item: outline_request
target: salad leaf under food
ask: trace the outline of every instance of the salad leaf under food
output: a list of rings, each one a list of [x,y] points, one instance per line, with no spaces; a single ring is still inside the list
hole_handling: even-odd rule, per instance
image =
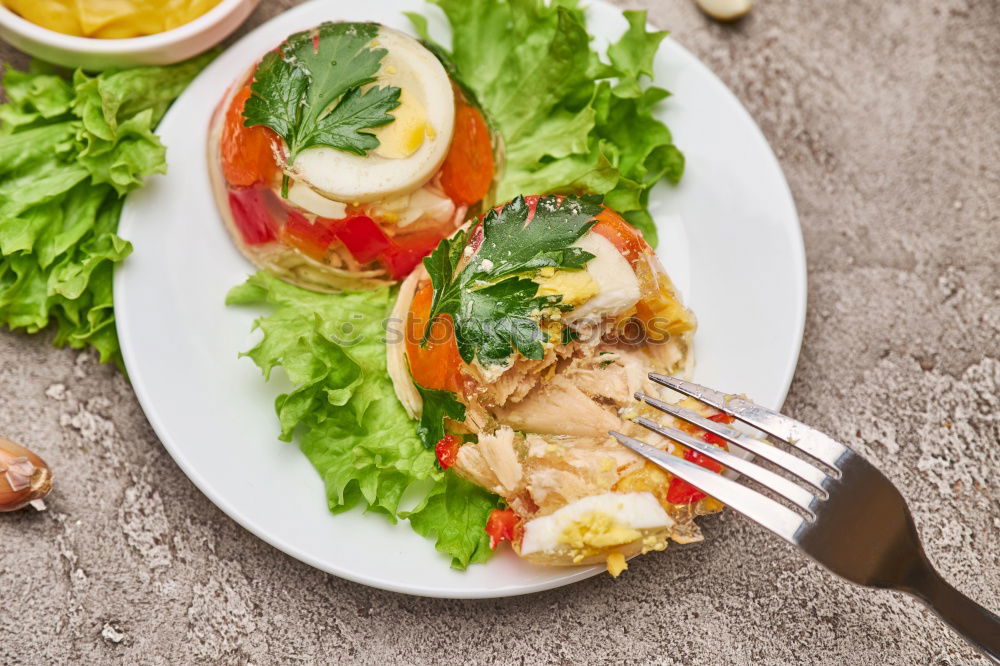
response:
[[[131,244],[116,235],[123,195],[141,185],[147,176],[166,171],[164,148],[152,131],[172,101],[214,56],[209,54],[177,65],[109,71],[93,77],[77,72],[70,81],[37,65],[27,73],[8,68],[2,81],[8,102],[0,106],[0,325],[35,333],[56,322],[55,345],[79,348],[89,345],[98,350],[101,360],[121,362],[112,309],[112,265],[131,253]]]
[[[608,48],[604,58],[591,47],[584,12],[576,0],[560,0],[546,3],[535,0],[499,0],[495,2],[472,2],[468,0],[430,0],[444,11],[453,31],[450,58],[462,80],[486,110],[504,142],[504,164],[495,194],[495,202],[505,201],[520,193],[596,193],[605,195],[605,203],[641,230],[649,244],[656,247],[656,230],[647,208],[650,188],[662,178],[678,183],[685,163],[666,126],[651,114],[655,105],[670,94],[656,85],[642,86],[641,80],[652,75],[653,55],[667,32],[646,32],[644,11],[624,11],[629,27],[625,34]],[[424,16],[408,15],[425,41],[429,40]]]
[[[456,343],[462,359],[469,364],[476,358],[484,366],[505,364],[515,350],[530,359],[541,360],[546,338],[539,325],[537,314],[539,310],[559,306],[560,296],[537,297],[538,285],[532,279],[542,267],[581,270],[594,255],[571,245],[593,226],[595,217],[602,209],[599,197],[539,197],[529,222],[530,207],[521,195],[498,210],[490,210],[484,217],[481,225],[443,241],[423,263],[430,276],[434,291],[425,337],[437,317],[450,314],[454,322]],[[461,270],[457,270],[470,235],[482,233],[478,250]]]
[[[293,286],[261,271],[230,292],[226,303],[238,305],[269,305],[272,313],[256,321],[264,336],[247,354],[268,377],[280,365],[296,389],[277,398],[276,407],[281,425],[281,439],[289,442],[296,433],[303,451],[324,480],[329,508],[334,514],[357,506],[386,515],[391,521],[405,517],[419,534],[436,538],[437,549],[447,554],[458,569],[486,559],[491,552],[483,530],[491,510],[497,507],[498,497],[438,468],[434,452],[424,447],[415,425],[397,399],[386,369],[385,318],[395,294],[388,287],[373,291],[321,294]],[[430,490],[413,511],[400,511],[400,501],[408,487],[419,482],[430,483]]]

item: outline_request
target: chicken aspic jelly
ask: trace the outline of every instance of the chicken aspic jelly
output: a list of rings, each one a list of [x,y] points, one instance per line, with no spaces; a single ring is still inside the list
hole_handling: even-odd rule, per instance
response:
[[[326,291],[372,287],[399,281],[473,213],[492,188],[496,169],[494,137],[480,108],[454,83],[435,56],[410,36],[374,23],[327,23],[291,36],[233,87],[216,112],[209,141],[210,167],[220,212],[238,248],[254,263],[299,286]],[[322,82],[354,74],[356,87],[338,90]],[[356,61],[342,72],[335,55],[352,52]],[[364,66],[370,70],[365,77],[357,73]]]
[[[632,554],[664,549],[669,541],[688,542],[701,538],[694,517],[721,509],[719,504],[690,485],[649,464],[611,438],[609,430],[633,435],[719,473],[722,468],[706,457],[650,435],[633,420],[647,407],[635,403],[635,392],[656,392],[646,373],[684,374],[692,367],[691,340],[697,321],[682,303],[666,271],[640,233],[595,196],[520,196],[483,214],[440,245],[425,266],[418,268],[401,284],[392,318],[401,333],[391,338],[386,362],[398,397],[411,416],[419,421],[424,444],[434,448],[440,466],[502,497],[503,505],[491,514],[486,529],[492,548],[507,540],[519,556],[538,563],[564,565],[604,562],[616,576]],[[712,434],[698,432],[706,443],[725,445]]]

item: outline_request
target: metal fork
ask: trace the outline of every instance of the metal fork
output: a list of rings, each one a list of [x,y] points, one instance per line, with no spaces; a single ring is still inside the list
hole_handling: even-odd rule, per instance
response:
[[[618,432],[609,433],[623,445],[777,534],[838,576],[862,586],[893,589],[907,593],[926,603],[939,617],[996,663],[1000,664],[1000,618],[956,590],[937,573],[925,555],[905,500],[893,484],[877,469],[852,450],[809,426],[738,396],[727,394],[672,377],[650,373],[651,381],[693,397],[806,454],[820,464],[815,464],[752,436],[703,417],[694,412],[638,392],[635,397],[657,409],[714,434],[797,477],[798,483],[681,431],[640,416],[636,422],[707,457],[769,489],[799,510],[794,510],[738,482]]]

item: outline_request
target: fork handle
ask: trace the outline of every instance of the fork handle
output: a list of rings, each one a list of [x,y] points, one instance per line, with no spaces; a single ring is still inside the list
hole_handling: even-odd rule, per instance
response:
[[[952,586],[924,559],[923,566],[916,569],[907,582],[906,590],[928,605],[939,617],[996,663],[1000,665],[1000,617],[975,602]]]

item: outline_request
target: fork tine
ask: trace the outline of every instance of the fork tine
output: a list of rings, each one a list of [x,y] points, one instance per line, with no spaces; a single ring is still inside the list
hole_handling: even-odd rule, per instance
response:
[[[827,478],[826,473],[807,462],[777,447],[719,423],[705,418],[693,411],[663,401],[642,393],[636,393],[635,397],[653,407],[723,438],[731,443],[784,469],[824,492],[823,485]]]
[[[799,448],[820,461],[837,470],[835,476],[839,477],[839,463],[842,457],[851,455],[850,450],[823,433],[789,417],[732,394],[727,394],[687,381],[656,373],[649,373],[649,377],[652,381],[694,398],[733,416],[743,422]]]
[[[635,422],[663,436],[676,441],[729,468],[763,485],[809,513],[811,518],[816,518],[810,507],[815,498],[812,493],[800,486],[752,462],[734,455],[721,448],[703,442],[682,431],[664,426],[644,417],[638,417]]]
[[[794,511],[755,491],[723,476],[618,432],[612,431],[608,433],[623,445],[674,475],[686,481],[792,543],[798,530],[806,524],[805,520]]]

